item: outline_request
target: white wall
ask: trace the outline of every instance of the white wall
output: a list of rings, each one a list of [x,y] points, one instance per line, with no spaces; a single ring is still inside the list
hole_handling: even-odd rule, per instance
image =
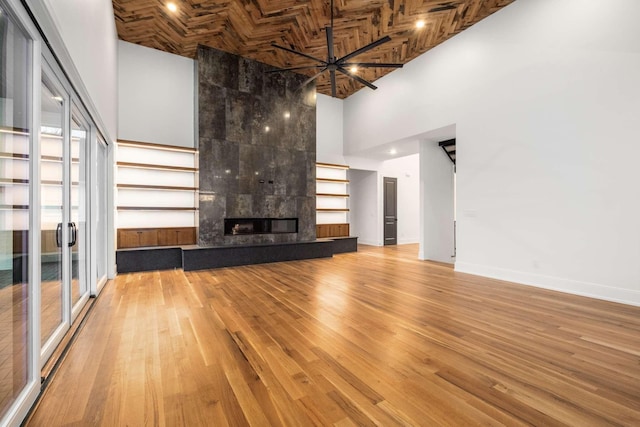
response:
[[[378,203],[378,199],[381,188],[381,179],[376,171],[350,169],[348,173],[350,197],[349,201],[350,211],[349,217],[350,221],[350,236],[358,236],[358,243],[376,246],[382,246],[382,224],[381,203]]]
[[[195,60],[118,40],[118,73],[119,81],[118,92],[119,96],[118,109],[118,138],[128,140],[187,147],[197,147],[194,134],[195,106],[194,100],[197,95],[195,88]]]
[[[338,164],[345,164],[345,160],[343,154],[343,100],[325,95],[317,94],[316,103],[316,149],[318,162]]]
[[[380,179],[387,177],[397,178],[397,213],[398,217],[397,230],[397,243],[401,244],[418,243],[420,235],[420,154],[412,155],[388,160],[382,163]],[[384,196],[380,195],[380,205]],[[377,226],[382,228],[382,222]]]
[[[79,92],[105,137],[110,140],[115,140],[117,133],[117,36],[112,4],[111,0],[87,0],[80,2],[72,0],[28,0],[28,4],[75,87]]]
[[[423,214],[423,221],[421,225],[421,234],[419,254],[419,259],[424,259],[448,263],[454,263],[454,191],[453,164],[436,141],[423,141],[421,145],[419,157],[420,163],[420,210]]]
[[[457,270],[576,293],[640,305],[640,198],[639,194],[640,118],[640,28],[635,17],[640,16],[640,3],[636,0],[519,0],[377,82],[378,91],[360,91],[344,101],[345,152],[350,154],[456,123],[458,169],[457,178],[457,207],[458,213]]]

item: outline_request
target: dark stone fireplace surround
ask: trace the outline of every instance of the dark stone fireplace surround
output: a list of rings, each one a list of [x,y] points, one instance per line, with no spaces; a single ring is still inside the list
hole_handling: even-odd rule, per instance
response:
[[[315,217],[316,112],[313,83],[300,91],[300,86],[307,77],[292,72],[278,73],[266,73],[271,66],[214,49],[200,46],[198,50],[198,119],[199,141],[199,247],[310,242],[316,240]],[[259,218],[284,219],[297,218],[297,232],[228,233],[224,218],[246,219]]]

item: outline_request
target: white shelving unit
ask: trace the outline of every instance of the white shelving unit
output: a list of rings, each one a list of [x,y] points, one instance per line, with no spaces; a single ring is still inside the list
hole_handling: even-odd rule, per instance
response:
[[[318,238],[331,237],[349,237],[349,182],[347,178],[347,172],[349,167],[345,165],[322,163],[316,163],[316,233]]]
[[[196,149],[123,140],[119,140],[117,154],[117,174],[118,248],[125,248],[148,246],[186,245],[196,243],[196,229],[198,222],[198,153]]]

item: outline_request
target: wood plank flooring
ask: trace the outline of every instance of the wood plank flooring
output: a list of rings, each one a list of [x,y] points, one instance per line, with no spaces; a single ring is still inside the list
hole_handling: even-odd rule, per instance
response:
[[[0,413],[10,406],[28,381],[28,350],[27,345],[28,333],[27,306],[29,295],[27,283],[17,283],[0,287]],[[42,280],[41,285],[41,342],[46,341],[60,324],[62,318],[61,281]],[[77,301],[79,297],[79,287],[75,282],[72,291],[73,301]],[[48,364],[55,364],[55,352]],[[46,376],[47,369],[40,373]]]
[[[360,246],[358,253],[336,255],[332,258],[192,272],[175,271],[123,274],[107,285],[29,422],[30,426],[96,425],[109,426],[245,426],[352,426],[356,425],[447,426],[502,425],[640,426],[640,308],[563,294],[454,272],[449,266],[417,260],[417,245],[379,248]]]

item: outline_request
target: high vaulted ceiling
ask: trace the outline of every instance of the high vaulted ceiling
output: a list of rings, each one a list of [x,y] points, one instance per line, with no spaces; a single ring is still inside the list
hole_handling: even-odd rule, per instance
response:
[[[272,43],[287,47],[321,59],[327,59],[326,37],[324,27],[330,24],[330,0],[113,0],[118,35],[123,40],[187,57],[194,58],[198,44],[215,48],[281,68],[314,65],[311,60],[273,47]],[[443,1],[415,0],[334,0],[334,32],[335,56],[339,58],[387,35],[393,39],[357,57],[358,62],[405,63],[514,1],[510,0],[465,0]],[[337,96],[345,98],[363,87],[360,83],[338,73],[337,78]],[[387,68],[368,68],[357,71],[360,77],[371,82],[394,70]],[[318,93],[331,95],[331,87],[327,72],[316,80]],[[172,1],[178,6],[176,12],[168,11],[167,4]],[[419,29],[415,23],[423,19],[425,26]],[[313,75],[317,71],[309,70],[306,74]]]

